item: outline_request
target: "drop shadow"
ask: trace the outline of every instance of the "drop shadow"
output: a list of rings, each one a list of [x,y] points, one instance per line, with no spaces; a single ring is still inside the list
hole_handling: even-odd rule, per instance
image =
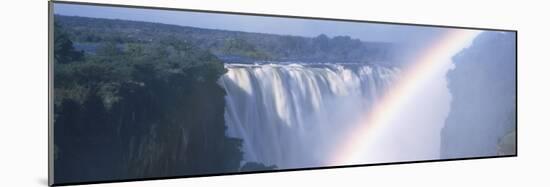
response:
[[[39,178],[35,180],[37,181],[36,182],[41,185],[44,186],[49,186],[48,181],[48,179],[46,178]]]

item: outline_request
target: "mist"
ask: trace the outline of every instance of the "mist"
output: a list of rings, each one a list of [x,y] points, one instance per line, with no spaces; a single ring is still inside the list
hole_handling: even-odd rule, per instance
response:
[[[453,95],[451,110],[442,133],[442,141],[441,154],[442,158],[453,158],[476,157],[504,155],[516,155],[516,141],[515,137],[516,129],[516,72],[515,33],[507,32],[484,32],[475,40],[473,45],[455,56],[453,60],[456,67],[448,73],[449,88]]]
[[[440,132],[444,125],[450,109],[451,99],[451,94],[447,86],[446,73],[455,66],[448,61],[444,67],[438,70],[424,82],[420,88],[413,93],[408,93],[410,98],[401,108],[396,108],[396,117],[394,118],[377,132],[378,136],[366,149],[364,157],[360,162],[365,163],[379,163],[436,159],[440,159]]]

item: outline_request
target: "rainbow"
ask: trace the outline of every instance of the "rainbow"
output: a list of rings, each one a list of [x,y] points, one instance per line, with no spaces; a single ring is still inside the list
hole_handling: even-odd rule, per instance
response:
[[[359,122],[347,135],[344,141],[339,144],[335,151],[336,155],[331,155],[328,165],[345,165],[366,164],[364,157],[368,155],[368,148],[382,136],[388,135],[382,131],[388,125],[391,120],[399,117],[397,112],[408,101],[412,98],[413,93],[424,86],[426,81],[435,73],[449,65],[453,56],[471,44],[473,40],[482,31],[463,29],[450,29],[434,42],[415,59],[414,63],[403,71],[400,77],[387,92],[378,102]]]

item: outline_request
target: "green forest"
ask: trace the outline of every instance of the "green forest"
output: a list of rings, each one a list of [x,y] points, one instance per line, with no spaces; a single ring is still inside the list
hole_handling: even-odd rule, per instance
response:
[[[340,62],[371,63],[379,61],[391,61],[392,53],[395,49],[390,43],[376,42],[366,42],[346,36],[329,37],[323,34],[313,38],[309,37],[255,33],[210,29],[145,22],[67,16],[55,15],[55,21],[64,27],[77,47],[91,53],[98,51],[101,47],[100,43],[109,42],[119,44],[119,48],[125,48],[130,45],[159,42],[166,39],[185,42],[202,49],[210,52],[224,61],[251,62],[261,60],[284,61],[321,62]]]
[[[241,168],[242,156],[241,146],[242,140],[225,136],[226,125],[224,125],[225,91],[217,83],[218,78],[225,73],[224,65],[216,56],[186,40],[163,35],[156,36],[154,40],[146,41],[133,40],[131,36],[109,37],[111,32],[97,32],[79,33],[77,28],[86,29],[67,24],[57,16],[54,29],[54,178],[60,183],[68,183],[82,181],[97,181],[194,175],[273,169],[277,166],[267,166],[257,163],[245,163]],[[93,42],[98,48],[91,52],[75,47],[82,38],[95,38],[97,33],[103,33],[100,39]]]

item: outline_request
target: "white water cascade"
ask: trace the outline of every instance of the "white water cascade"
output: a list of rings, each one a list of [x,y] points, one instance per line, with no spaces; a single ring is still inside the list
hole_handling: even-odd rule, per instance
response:
[[[336,145],[338,139],[360,115],[364,115],[389,85],[397,78],[399,73],[399,69],[365,64],[286,64],[225,64],[228,71],[218,82],[226,89],[226,100],[225,120],[228,127],[227,136],[243,138],[244,161],[249,162],[256,162],[268,165],[275,165],[280,168],[320,167],[328,155],[328,151]]]

